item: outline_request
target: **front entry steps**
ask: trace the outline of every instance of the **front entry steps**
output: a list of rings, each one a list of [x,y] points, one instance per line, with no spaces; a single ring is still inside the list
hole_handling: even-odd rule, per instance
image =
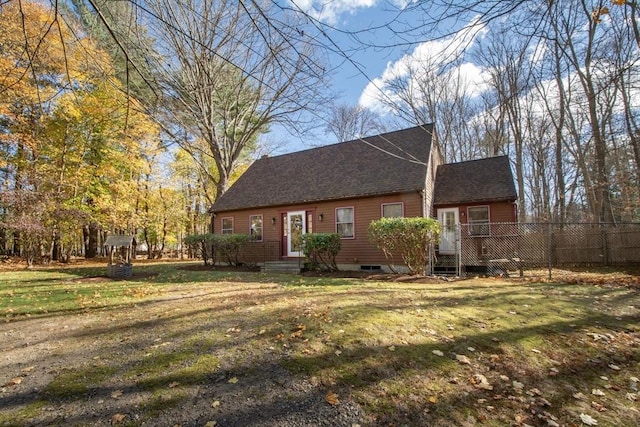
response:
[[[279,273],[300,274],[302,266],[302,261],[294,260],[289,260],[287,261],[271,261],[265,262],[264,266],[261,267],[261,272],[268,273]]]
[[[440,276],[456,276],[458,273],[458,268],[457,264],[456,255],[448,255],[440,254],[437,258],[437,262],[433,266],[433,274]]]

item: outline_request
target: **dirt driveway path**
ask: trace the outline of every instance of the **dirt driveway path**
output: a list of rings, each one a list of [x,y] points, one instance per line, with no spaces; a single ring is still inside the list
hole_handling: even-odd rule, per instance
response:
[[[361,410],[353,402],[341,401],[339,405],[329,404],[331,393],[339,394],[321,379],[293,375],[281,366],[280,361],[287,356],[286,348],[265,342],[263,348],[248,344],[250,339],[265,332],[260,326],[279,313],[260,314],[265,302],[283,296],[277,285],[248,285],[239,290],[237,284],[218,284],[215,289],[186,291],[182,288],[169,289],[152,301],[124,307],[93,310],[87,313],[57,314],[0,324],[0,379],[3,383],[0,395],[0,425],[46,425],[263,426],[352,426],[361,424]]]

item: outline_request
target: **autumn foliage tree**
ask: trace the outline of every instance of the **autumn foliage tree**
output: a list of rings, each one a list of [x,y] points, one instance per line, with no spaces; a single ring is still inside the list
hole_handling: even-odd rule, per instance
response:
[[[32,224],[28,226],[7,228],[14,236],[13,253],[31,253],[35,248],[56,258],[63,253],[67,259],[73,246],[90,256],[97,254],[101,235],[107,232],[135,232],[139,223],[136,211],[139,178],[145,167],[145,159],[158,148],[158,130],[134,99],[128,97],[114,74],[110,57],[88,38],[78,38],[78,32],[69,28],[56,12],[36,2],[8,2],[0,8],[0,44],[3,48],[0,54],[0,131],[4,199],[3,208],[5,224]],[[34,200],[39,208],[20,210],[18,200]],[[78,247],[83,238],[84,232],[85,247]]]

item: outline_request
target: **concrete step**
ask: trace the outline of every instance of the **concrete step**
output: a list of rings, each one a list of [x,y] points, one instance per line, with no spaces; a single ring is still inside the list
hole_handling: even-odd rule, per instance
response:
[[[301,270],[302,266],[302,262],[300,262],[296,261],[272,261],[266,262],[264,266],[261,267],[261,272],[272,273],[284,273],[299,274]]]

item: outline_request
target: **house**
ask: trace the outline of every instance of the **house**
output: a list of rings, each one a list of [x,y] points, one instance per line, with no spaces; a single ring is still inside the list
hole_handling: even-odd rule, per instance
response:
[[[339,233],[342,237],[341,250],[336,260],[341,269],[384,268],[387,264],[384,254],[367,240],[368,225],[373,221],[385,217],[437,216],[447,227],[459,222],[476,224],[479,231],[489,231],[481,227],[488,221],[515,221],[515,206],[516,195],[508,159],[503,157],[452,164],[443,164],[433,125],[430,124],[273,157],[264,157],[254,162],[242,176],[211,206],[212,232],[220,234],[252,234],[251,253],[262,262],[302,258],[299,236],[306,233]],[[444,252],[451,251],[445,232],[440,245]]]

